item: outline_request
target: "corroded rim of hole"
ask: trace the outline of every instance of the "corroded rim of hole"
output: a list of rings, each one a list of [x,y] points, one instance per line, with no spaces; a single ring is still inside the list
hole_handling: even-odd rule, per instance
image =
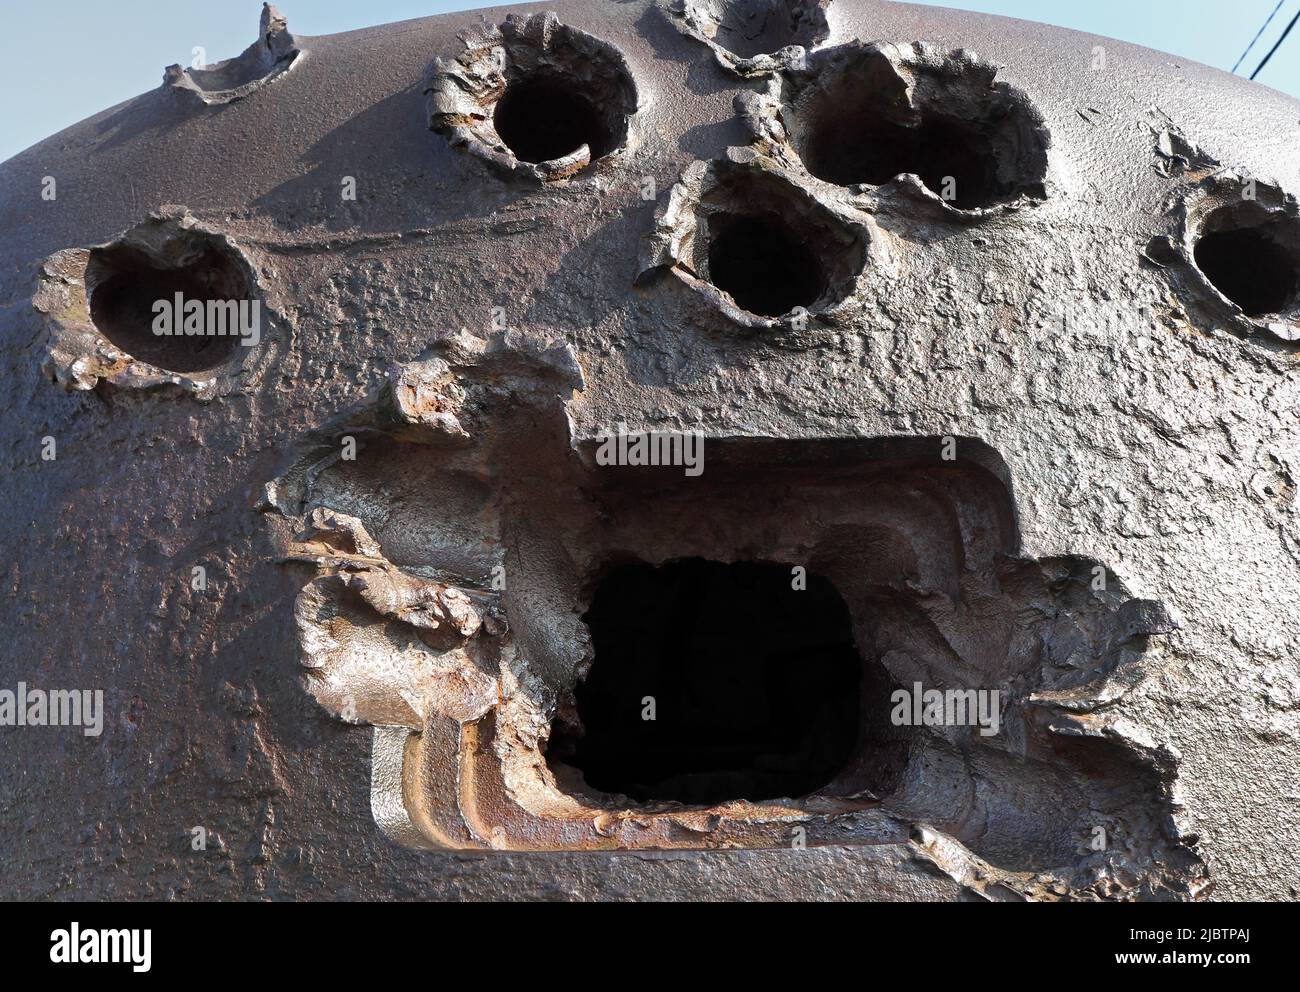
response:
[[[854,297],[869,258],[869,227],[847,221],[782,175],[754,163],[721,160],[693,164],[673,190],[666,208],[660,213],[656,231],[648,240],[648,256],[639,283],[646,284],[655,274],[669,271],[703,296],[733,322],[753,328],[802,328],[810,316],[826,316]]]
[[[238,389],[253,388],[284,353],[283,315],[268,303],[268,288],[260,278],[252,256],[222,231],[205,226],[183,206],[166,206],[107,244],[86,248],[65,248],[44,260],[32,304],[45,326],[43,374],[70,392],[94,390],[102,385],[125,390],[179,389],[204,403]],[[185,340],[225,328],[206,348]],[[184,305],[188,301],[202,301],[201,313]],[[209,309],[207,299],[224,303]],[[174,294],[182,292],[179,309]],[[172,306],[153,309],[164,301]]]
[[[102,337],[133,360],[166,372],[189,376],[211,374],[231,365],[259,344],[265,330],[263,304],[255,273],[243,253],[224,237],[180,224],[153,223],[134,230],[115,243],[91,249],[86,262],[85,281],[90,322]]]
[[[1292,314],[1300,309],[1300,218],[1263,207],[1258,202],[1244,201],[1218,207],[1206,216],[1199,228],[1193,252],[1198,269],[1216,290],[1251,319],[1260,320]]]
[[[1180,250],[1171,254],[1168,240],[1159,236],[1148,248],[1147,256],[1158,264],[1181,260],[1199,291],[1196,297],[1241,336],[1264,335],[1292,347],[1300,343],[1300,203],[1274,184],[1226,170],[1212,176],[1177,200],[1182,226]]]
[[[665,8],[674,24],[685,34],[707,45],[724,68],[748,77],[770,74],[797,60],[804,52],[826,42],[831,34],[827,12],[833,0],[670,0]]]
[[[866,193],[894,185],[917,192],[956,214],[970,216],[1045,199],[1051,140],[1043,117],[1023,92],[995,78],[999,68],[966,51],[945,52],[930,45],[887,45],[854,43],[819,52],[769,84],[767,95],[747,101],[749,126],[810,175],[829,185]]]
[[[458,58],[434,60],[426,86],[430,128],[508,176],[525,176],[542,182],[568,178],[626,149],[632,144],[631,122],[638,109],[638,91],[626,59],[616,47],[578,29],[560,23],[555,14],[546,12],[523,19],[512,15],[499,27],[487,27],[466,41],[466,50]]]

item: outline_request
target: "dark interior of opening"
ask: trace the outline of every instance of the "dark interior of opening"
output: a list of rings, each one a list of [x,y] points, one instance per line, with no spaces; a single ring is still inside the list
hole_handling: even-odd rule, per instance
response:
[[[672,801],[695,805],[803,797],[832,782],[853,758],[859,739],[863,668],[846,605],[831,582],[810,573],[805,590],[794,590],[791,567],[764,563],[725,564],[695,558],[656,567],[641,562],[619,565],[603,576],[585,618],[595,651],[588,677],[576,687],[577,714],[586,733],[577,736],[556,722],[547,756],[577,768],[592,789],[641,801]],[[645,719],[646,697],[654,699],[655,720]]]
[[[1012,199],[1023,191],[1038,192],[1047,172],[1046,146],[1025,99],[1011,92],[990,93],[987,79],[958,66],[917,74],[910,87],[900,68],[881,53],[865,53],[850,63],[824,69],[814,84],[799,95],[783,115],[792,142],[810,173],[834,185],[883,185],[905,174],[917,175],[931,191],[963,210],[984,207]]]
[[[745,58],[774,53],[789,45],[804,43],[798,36],[798,0],[712,0],[712,4],[717,10],[718,25],[714,40],[717,44],[736,55]]]
[[[711,234],[708,257],[710,282],[730,295],[745,311],[766,317],[780,317],[800,307],[809,308],[826,292],[827,278],[819,259],[777,214],[765,213],[753,215],[716,215],[710,220]]]
[[[212,334],[163,336],[154,333],[155,305],[159,300],[172,303],[179,292],[185,301],[215,301],[250,300],[246,277],[232,258],[213,247],[202,252],[189,264],[172,268],[162,266],[147,254],[135,248],[113,248],[94,251],[87,272],[92,323],[108,340],[134,358],[170,372],[185,374],[210,370],[226,362],[240,345],[240,338],[232,334],[221,336]]]
[[[494,122],[498,135],[520,161],[536,164],[563,158],[585,145],[589,146],[592,159],[602,157],[615,149],[616,139],[605,121],[589,99],[574,90],[572,83],[557,75],[536,75],[509,84],[495,111]]]
[[[810,130],[804,153],[806,167],[814,176],[838,185],[882,185],[903,174],[917,174],[931,191],[943,196],[948,176],[953,180],[951,203],[963,209],[986,205],[997,200],[1008,191],[998,186],[997,162],[987,140],[977,130],[950,119],[927,117],[917,126],[905,126],[875,118],[875,111],[862,110],[859,114],[837,122],[822,119]]]
[[[1260,317],[1280,313],[1289,308],[1296,299],[1299,290],[1297,262],[1290,250],[1269,235],[1268,228],[1249,227],[1208,233],[1201,238],[1195,248],[1196,263],[1209,281],[1226,297],[1241,308],[1249,317]]]

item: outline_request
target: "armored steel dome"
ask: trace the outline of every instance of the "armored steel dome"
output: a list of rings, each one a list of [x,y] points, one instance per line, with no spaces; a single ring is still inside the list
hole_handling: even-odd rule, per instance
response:
[[[1008,19],[868,0],[561,0],[308,38],[269,6],[246,53],[202,70],[167,69],[161,85],[0,164],[0,465],[6,503],[0,525],[0,845],[7,898],[146,898],[1278,900],[1300,896],[1300,608],[1300,169],[1297,100],[1222,72],[1107,39]]]

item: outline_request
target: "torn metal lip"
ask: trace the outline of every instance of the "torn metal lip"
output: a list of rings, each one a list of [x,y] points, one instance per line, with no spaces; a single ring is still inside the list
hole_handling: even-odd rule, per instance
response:
[[[204,105],[217,106],[228,104],[244,99],[296,68],[307,54],[289,31],[287,19],[269,3],[264,3],[259,25],[259,38],[240,55],[209,66],[183,68],[179,65],[168,66],[164,73],[163,88],[195,98]]]
[[[724,43],[726,33],[737,31],[739,27],[726,23],[725,18],[730,8],[720,0],[657,0],[660,11],[683,34],[705,45],[712,51],[718,66],[742,78],[766,77],[802,63],[807,51],[827,42],[832,31],[828,13],[833,7],[833,0],[772,0],[772,8],[784,9],[789,19],[790,29],[782,40],[775,42],[772,51],[749,54],[738,53]]]

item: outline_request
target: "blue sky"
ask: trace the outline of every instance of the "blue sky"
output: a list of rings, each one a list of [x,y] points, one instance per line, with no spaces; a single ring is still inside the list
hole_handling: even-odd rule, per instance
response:
[[[192,48],[202,46],[211,62],[240,53],[254,37],[260,2],[253,0],[63,0],[55,6],[41,0],[8,0],[0,43],[0,91],[11,94],[0,110],[0,161],[86,117],[158,85],[165,64],[192,62]],[[933,0],[932,5],[955,7],[1048,22],[1137,43],[1229,70],[1278,0],[966,0]],[[306,35],[328,34],[388,22],[484,6],[483,0],[366,0],[278,0],[294,31]],[[1299,25],[1258,80],[1300,97],[1300,29]],[[1242,69],[1249,75],[1300,8],[1300,0],[1288,0]]]

